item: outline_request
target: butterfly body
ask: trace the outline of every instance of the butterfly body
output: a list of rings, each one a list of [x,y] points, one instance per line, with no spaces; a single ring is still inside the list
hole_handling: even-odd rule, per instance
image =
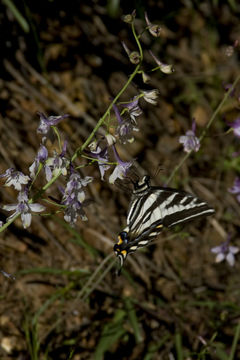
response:
[[[142,180],[135,183],[129,208],[127,218],[127,225],[124,229],[118,236],[118,242],[114,247],[115,254],[120,260],[121,266],[129,253],[136,251],[140,247],[146,246],[152,240],[157,237],[164,227],[171,227],[180,223],[184,223],[195,219],[213,214],[215,211],[204,201],[191,194],[175,189],[151,186],[149,176],[144,176]]]

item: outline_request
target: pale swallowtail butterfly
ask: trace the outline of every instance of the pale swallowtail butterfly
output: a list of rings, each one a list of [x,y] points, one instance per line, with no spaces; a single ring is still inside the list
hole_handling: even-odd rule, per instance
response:
[[[150,176],[144,176],[142,180],[134,182],[134,187],[127,217],[127,226],[118,234],[118,241],[113,250],[120,261],[120,269],[123,265],[123,263],[129,253],[135,252],[138,248],[145,246],[152,240],[157,237],[164,227],[170,228],[175,225],[193,220],[202,217],[212,215],[215,211],[206,202],[191,194],[176,189],[150,186]]]

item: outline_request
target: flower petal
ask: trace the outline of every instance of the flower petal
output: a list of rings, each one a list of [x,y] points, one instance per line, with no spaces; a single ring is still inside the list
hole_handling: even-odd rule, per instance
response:
[[[216,257],[215,262],[218,263],[224,260],[225,259],[225,255],[222,253],[218,253],[218,255]]]
[[[23,227],[26,228],[30,226],[32,217],[31,213],[23,213],[21,214],[21,218],[23,225]]]
[[[29,206],[31,210],[31,211],[36,212],[41,212],[45,210],[47,208],[43,205],[38,203],[33,203],[35,204],[29,204]]]
[[[230,266],[234,266],[235,263],[235,259],[233,254],[229,252],[226,257],[226,260]]]

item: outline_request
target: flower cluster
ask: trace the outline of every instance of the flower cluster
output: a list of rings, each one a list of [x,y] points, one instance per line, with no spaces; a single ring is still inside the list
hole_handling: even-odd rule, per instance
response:
[[[83,192],[83,187],[86,187],[94,178],[90,177],[81,178],[80,174],[72,169],[71,170],[72,172],[68,181],[65,189],[63,193],[63,197],[61,202],[64,206],[64,220],[72,225],[76,223],[79,214],[83,221],[88,220],[83,209],[86,196],[84,190]]]
[[[93,179],[88,177],[82,179],[79,174],[70,167],[70,159],[66,158],[67,144],[65,141],[59,154],[54,149],[53,156],[49,156],[48,151],[45,145],[46,141],[52,137],[51,131],[53,128],[56,133],[58,131],[54,126],[69,115],[57,116],[52,116],[48,117],[42,113],[39,113],[40,119],[40,124],[37,130],[37,132],[43,135],[39,149],[35,158],[29,169],[29,175],[26,175],[12,168],[7,169],[4,173],[0,175],[0,178],[6,178],[5,182],[5,186],[13,186],[18,192],[17,198],[18,202],[14,204],[3,205],[2,209],[6,211],[14,211],[7,219],[8,224],[20,215],[24,229],[31,225],[32,218],[32,214],[43,212],[46,208],[45,206],[36,202],[33,202],[33,198],[38,197],[38,193],[32,198],[30,198],[30,190],[36,178],[42,169],[44,169],[46,180],[49,183],[45,186],[47,188],[53,178],[62,175],[67,176],[69,167],[71,170],[71,174],[65,190],[63,190],[63,194],[62,205],[64,209],[64,217],[66,221],[72,224],[76,222],[77,216],[79,213],[82,219],[86,219],[82,208],[85,198],[85,194],[82,187],[87,185]],[[1,227],[3,227],[4,223],[0,223]],[[40,189],[39,194],[41,195],[42,191]]]

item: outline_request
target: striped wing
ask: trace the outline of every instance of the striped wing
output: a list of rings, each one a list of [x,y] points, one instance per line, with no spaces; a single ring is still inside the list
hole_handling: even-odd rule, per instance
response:
[[[214,209],[210,208],[207,203],[192,195],[175,189],[168,188],[150,187],[144,195],[133,195],[127,218],[127,226],[126,230],[129,236],[129,246],[137,244],[140,246],[146,245],[148,241],[157,236],[161,231],[163,227],[171,227],[177,224],[187,222],[201,217],[210,215],[214,213]]]
[[[114,246],[114,252],[119,259],[121,268],[128,254],[137,250],[138,248],[146,245],[161,232],[163,227],[171,227],[178,224],[183,223],[202,217],[210,215],[214,213],[214,209],[210,207],[206,202],[192,195],[185,192],[170,188],[152,187],[148,176],[144,176],[143,179],[134,183],[134,187],[127,217],[127,225],[123,231],[118,234],[118,241]]]

